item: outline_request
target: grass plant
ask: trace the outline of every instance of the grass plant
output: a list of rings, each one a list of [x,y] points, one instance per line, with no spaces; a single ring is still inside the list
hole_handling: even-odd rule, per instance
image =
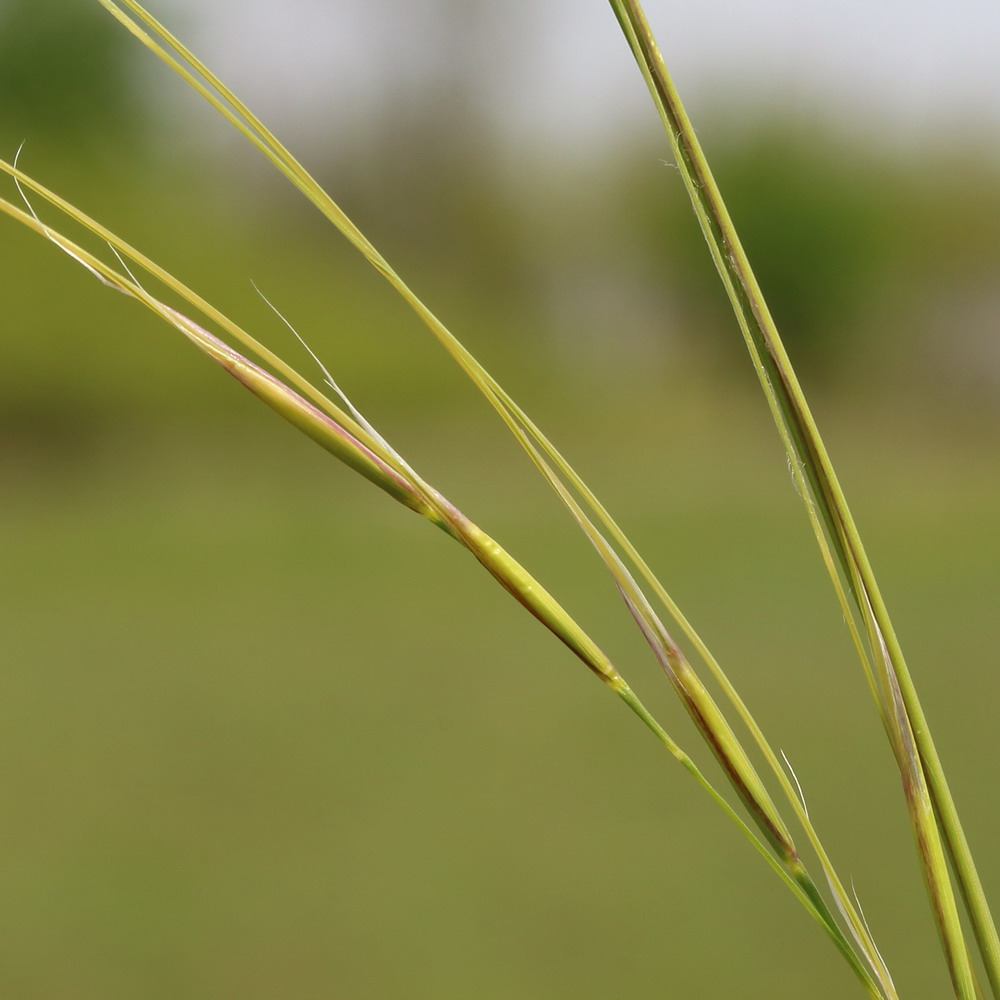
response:
[[[306,436],[467,550],[500,585],[612,690],[707,793],[828,936],[869,997],[894,1000],[899,994],[858,903],[837,870],[809,813],[797,781],[708,648],[611,514],[550,440],[422,300],[283,144],[189,49],[135,0],[98,0],[118,21],[202,96],[313,204],[404,300],[492,406],[578,526],[605,567],[627,611],[713,756],[732,794],[722,792],[657,720],[590,634],[527,569],[424,478],[349,401],[326,370],[322,387],[307,379],[206,300],[124,240],[18,168],[17,161],[0,163],[22,197],[0,200],[0,211],[54,244],[106,285],[146,306]],[[964,1000],[988,995],[1000,1000],[1000,943],[937,751],[861,539],[821,437],[720,194],[639,4],[629,0],[611,0],[611,6],[665,125],[671,147],[788,455],[790,466],[894,756],[955,996]],[[41,218],[41,203],[112,249],[113,264]],[[976,981],[980,965],[987,985]]]

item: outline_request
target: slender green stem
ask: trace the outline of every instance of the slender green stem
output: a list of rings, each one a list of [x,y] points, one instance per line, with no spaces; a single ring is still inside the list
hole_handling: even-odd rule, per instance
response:
[[[911,803],[920,852],[958,996],[974,997],[971,972],[936,825],[940,823],[995,997],[1000,997],[1000,941],[920,703],[852,516],[801,389],[697,139],[668,74],[639,4],[633,0],[610,0],[664,119],[678,162],[719,271],[734,306],[764,388],[793,463],[802,462],[820,517],[867,628],[875,657],[885,663],[881,711],[890,724],[905,728],[894,742],[905,752],[906,737],[912,737],[917,766],[899,760],[908,794],[918,795],[925,782],[934,810],[930,816]],[[898,687],[899,712],[889,703],[891,686]]]

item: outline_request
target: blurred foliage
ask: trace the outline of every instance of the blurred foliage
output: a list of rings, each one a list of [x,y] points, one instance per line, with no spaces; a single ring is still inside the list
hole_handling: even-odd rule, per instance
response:
[[[716,121],[711,128],[710,160],[756,274],[790,350],[816,374],[858,348],[858,322],[891,271],[898,246],[897,209],[884,196],[900,173],[900,164],[882,164],[870,148],[862,147],[855,155],[843,156],[849,138],[800,121],[763,117],[749,125],[727,126]],[[684,198],[664,197],[661,177],[659,196],[651,180],[630,190],[630,216],[651,253],[660,256],[693,324],[709,333],[732,327],[731,310]]]
[[[948,298],[958,277],[964,294],[982,294],[994,285],[1000,259],[1000,157],[961,134],[929,153],[882,140],[873,124],[851,130],[831,122],[783,117],[775,108],[766,108],[735,123],[722,115],[709,119],[704,131],[710,161],[750,259],[788,348],[805,375],[819,382],[858,377],[867,368],[938,366],[929,345],[941,335],[941,301]],[[643,180],[627,184],[622,202],[638,238],[659,263],[689,328],[708,340],[717,356],[743,361],[731,348],[733,322],[729,305],[686,201],[672,184],[635,164],[634,174]],[[654,154],[643,152],[647,164]]]
[[[475,87],[465,36],[488,34],[491,22],[456,6],[437,45],[439,56],[425,83],[402,91],[355,136],[325,137],[305,158],[362,228],[486,362],[529,386],[559,391],[565,371],[584,383],[650,390],[661,380],[747,371],[732,316],[661,138],[656,134],[581,161],[549,163],[543,150],[512,167],[502,154],[502,137]],[[1000,266],[1000,163],[995,150],[944,132],[930,152],[882,140],[875,126],[793,118],[767,107],[739,118],[704,112],[702,134],[717,176],[792,356],[816,385],[884,380],[904,366],[941,390],[989,398],[1000,383],[1000,365],[991,335],[1000,321],[994,276]],[[138,48],[93,5],[66,5],[60,0],[12,0],[0,8],[0,135],[31,137],[24,165],[265,334],[273,321],[248,289],[251,276],[294,305],[299,328],[344,375],[381,403],[452,399],[464,392],[387,289],[241,144],[221,150],[194,149],[190,138],[142,148],[152,132],[131,62]],[[165,355],[160,336],[124,332],[156,326],[109,297],[27,234],[13,234],[0,245],[0,260],[7,268],[48,258],[52,268],[24,267],[5,304],[10,327],[26,333],[1,345],[0,405],[10,417],[65,406],[91,413],[154,413],[191,381],[181,349]],[[82,300],[102,319],[102,338],[115,349],[104,354],[78,328]],[[161,378],[136,378],[137,366],[154,365]]]
[[[106,141],[110,130],[116,143],[145,126],[134,75],[135,45],[123,31],[109,31],[108,14],[96,3],[80,3],[63,0],[3,0],[0,6],[0,132],[5,146],[28,136],[46,136],[51,142],[79,148]]]
[[[370,153],[355,167],[356,177],[372,159],[382,164],[362,185],[338,165],[320,171],[337,197],[453,326],[503,369],[528,378],[556,378],[566,366],[582,377],[608,376],[623,365],[627,377],[669,377],[675,367],[746,370],[734,323],[678,179],[653,152],[621,150],[616,166],[572,177],[561,167],[556,191],[551,180],[501,177],[482,159],[441,143],[400,161]],[[842,384],[904,367],[937,380],[941,390],[992,394],[1000,375],[992,338],[1000,313],[994,277],[1000,265],[1000,168],[995,159],[954,143],[946,156],[916,159],[908,149],[863,148],[838,161],[847,137],[772,123],[709,143],[719,177],[762,285],[793,356],[813,381]],[[448,393],[425,335],[374,276],[289,193],[256,177],[246,185],[224,160],[219,175],[138,169],[130,175],[59,164],[60,188],[205,293],[253,324],[272,324],[249,288],[250,276],[294,303],[303,334],[336,329],[334,363],[363,368],[375,394],[423,395],[417,374],[426,370],[431,394]],[[9,229],[0,252],[5,265],[49,259],[52,266],[12,286],[5,307],[14,328],[38,331],[3,344],[9,362],[0,376],[3,405],[67,393],[94,408],[162,404],[166,386],[134,383],[127,357],[165,364],[160,337],[146,335],[122,347],[113,362],[76,329],[82,297],[110,330],[146,320],[115,303],[36,239]],[[396,351],[407,358],[405,385],[392,376]],[[26,165],[45,181],[48,167],[29,154]],[[43,290],[54,282],[76,291],[53,296]]]

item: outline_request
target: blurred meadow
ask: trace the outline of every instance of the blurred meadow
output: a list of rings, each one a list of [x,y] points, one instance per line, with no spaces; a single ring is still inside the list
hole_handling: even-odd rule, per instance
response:
[[[53,247],[6,220],[0,229],[4,333],[0,338],[1,836],[0,991],[17,1000],[285,998],[547,1000],[629,997],[837,998],[861,994],[843,962],[720,813],[607,692],[463,552],[295,433],[135,303],[111,293]],[[949,991],[893,763],[748,359],[637,71],[619,126],[560,128],[579,108],[498,109],[491,75],[518,61],[527,5],[402,4],[419,28],[404,59],[392,4],[378,4],[365,25],[339,0],[320,19],[333,51],[350,51],[352,30],[372,44],[355,87],[311,97],[304,121],[282,93],[294,48],[273,62],[218,48],[228,80],[264,96],[265,116],[385,255],[552,437],[630,532],[793,765],[835,861],[851,876],[903,997],[919,1000]],[[867,116],[788,81],[744,87],[723,72],[690,95],[690,111],[830,446],[907,651],[989,892],[1000,892],[1000,803],[996,791],[1000,552],[1000,150],[994,120],[942,111],[901,128],[875,100]],[[366,415],[420,472],[522,560],[589,629],[692,757],[706,755],[592,552],[492,413],[378,275],[93,2],[9,0],[0,4],[0,143],[8,160],[25,140],[20,165],[178,275],[306,372],[311,361],[254,291],[251,278],[291,321]],[[578,56],[593,90],[629,63],[611,14],[595,0],[588,15],[606,21],[606,47]],[[197,49],[222,30],[196,7],[163,0],[150,8]],[[684,33],[661,31],[666,58],[684,58]],[[290,24],[307,36],[314,5],[301,4]],[[669,23],[669,5],[649,3],[658,23]],[[240,36],[239,4],[225,30]]]

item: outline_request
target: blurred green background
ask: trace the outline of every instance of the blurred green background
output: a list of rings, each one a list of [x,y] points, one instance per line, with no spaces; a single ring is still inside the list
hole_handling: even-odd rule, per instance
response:
[[[459,550],[291,431],[135,304],[110,293],[51,247],[8,221],[0,229],[4,330],[0,343],[0,532],[2,551],[0,990],[17,999],[387,998],[838,997],[861,995],[842,961],[746,843],[616,701]],[[557,441],[638,542],[794,766],[835,859],[852,877],[904,997],[941,997],[948,991],[892,764],[751,371],[655,121],[572,154],[560,143],[515,146],[478,92],[480,62],[462,47],[477,21],[451,21],[452,60],[387,96],[380,115],[336,129],[286,113],[307,163],[387,256]],[[995,750],[998,565],[1000,154],[973,123],[944,120],[908,139],[884,122],[742,93],[738,110],[705,96],[693,102],[701,136],[822,423],[910,657],[988,888],[1000,892]],[[96,7],[62,0],[9,0],[0,6],[0,136],[7,159],[26,138],[21,166],[123,235],[309,371],[309,359],[249,287],[252,277],[301,332],[369,417],[422,473],[524,561],[588,626],[687,749],[705,758],[592,554],[479,398],[377,276]],[[200,18],[188,9],[169,23],[196,34]]]

